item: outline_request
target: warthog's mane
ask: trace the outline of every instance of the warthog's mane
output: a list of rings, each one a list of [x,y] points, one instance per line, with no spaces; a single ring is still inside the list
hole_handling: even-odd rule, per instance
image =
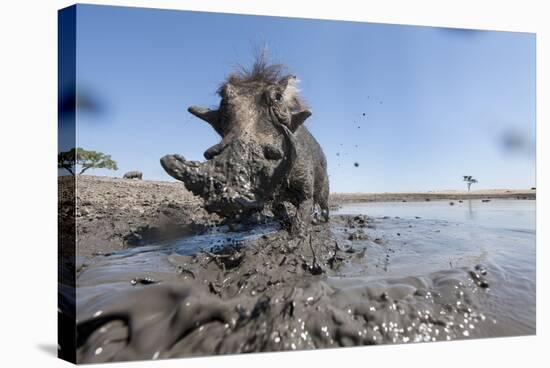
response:
[[[251,67],[242,65],[238,65],[235,71],[230,74],[218,89],[217,93],[222,97],[224,89],[227,84],[243,89],[257,90],[258,89],[264,89],[270,85],[280,85],[283,80],[288,79],[284,95],[285,100],[292,111],[300,111],[307,108],[307,104],[300,95],[300,91],[298,87],[299,80],[294,76],[288,72],[288,68],[283,64],[270,64],[265,56],[262,52],[255,60]]]

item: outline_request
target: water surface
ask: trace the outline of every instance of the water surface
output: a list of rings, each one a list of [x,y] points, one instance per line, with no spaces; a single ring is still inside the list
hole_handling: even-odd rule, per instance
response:
[[[492,200],[486,203],[479,200],[466,200],[461,203],[457,201],[443,201],[358,203],[346,204],[333,214],[364,214],[374,218],[375,227],[369,230],[369,240],[363,242],[367,248],[367,273],[351,267],[347,270],[348,275],[369,279],[423,275],[436,271],[461,267],[473,268],[477,265],[483,265],[488,271],[489,290],[480,297],[480,302],[484,305],[485,313],[496,322],[491,331],[486,331],[487,336],[535,334],[536,308],[536,202],[532,200]],[[384,244],[377,244],[373,239],[382,239]]]

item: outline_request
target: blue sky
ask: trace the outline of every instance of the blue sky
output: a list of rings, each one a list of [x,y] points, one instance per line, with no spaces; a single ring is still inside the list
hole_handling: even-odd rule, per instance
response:
[[[271,61],[284,63],[301,81],[300,87],[313,112],[306,125],[322,145],[328,160],[331,192],[383,192],[425,190],[464,189],[461,175],[472,175],[480,181],[474,188],[528,188],[535,185],[535,34],[462,30],[428,27],[145,9],[79,5],[77,11],[77,84],[79,92],[92,97],[100,108],[78,111],[77,140],[79,146],[108,153],[118,162],[119,171],[95,170],[89,174],[119,176],[129,170],[142,170],[145,179],[171,181],[158,162],[167,153],[181,153],[188,159],[202,160],[203,151],[220,140],[213,129],[187,112],[189,105],[217,106],[219,100],[214,91],[238,63],[250,65],[256,48],[266,44]]]

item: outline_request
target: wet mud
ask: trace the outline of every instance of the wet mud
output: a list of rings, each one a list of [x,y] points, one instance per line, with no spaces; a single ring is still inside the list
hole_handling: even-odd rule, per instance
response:
[[[491,293],[503,285],[494,285],[493,268],[484,264],[482,258],[448,265],[448,259],[435,261],[427,266],[419,264],[407,266],[414,248],[406,244],[410,226],[417,226],[421,237],[437,229],[421,219],[370,218],[364,215],[333,215],[329,224],[316,225],[309,234],[300,238],[292,237],[274,223],[236,231],[223,227],[169,241],[79,259],[77,278],[77,359],[81,363],[180,357],[221,354],[311,349],[379,344],[439,341],[507,335],[510,331],[498,329],[498,320],[488,307]],[[511,333],[532,333],[532,325]],[[395,234],[398,228],[404,236]]]

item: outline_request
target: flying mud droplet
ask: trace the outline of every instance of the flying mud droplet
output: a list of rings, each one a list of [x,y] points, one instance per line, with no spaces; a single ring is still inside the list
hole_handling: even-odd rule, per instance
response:
[[[138,277],[133,279],[130,282],[132,286],[136,286],[138,284],[144,285],[148,285],[158,283],[153,278],[149,277],[141,278]]]

